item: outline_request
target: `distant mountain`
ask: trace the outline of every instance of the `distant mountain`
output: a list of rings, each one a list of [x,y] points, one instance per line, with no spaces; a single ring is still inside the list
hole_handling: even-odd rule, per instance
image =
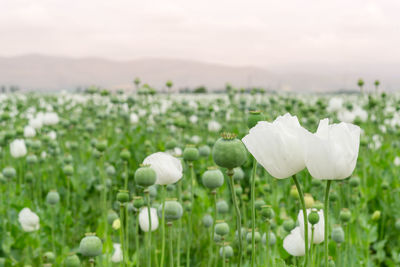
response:
[[[185,60],[167,59],[141,59],[125,61],[116,61],[98,58],[73,58],[38,55],[27,55],[11,57],[0,57],[0,85],[17,85],[23,90],[35,90],[48,91],[71,90],[81,87],[95,85],[111,89],[132,89],[134,77],[140,77],[141,81],[161,90],[165,90],[165,82],[169,79],[173,81],[175,90],[185,88],[193,88],[204,84],[209,90],[223,89],[227,82],[237,87],[262,87],[273,90],[296,91],[324,91],[346,89],[354,89],[357,76],[341,76],[336,74],[304,73],[294,72],[277,74],[262,68],[248,66],[242,67],[237,67]]]

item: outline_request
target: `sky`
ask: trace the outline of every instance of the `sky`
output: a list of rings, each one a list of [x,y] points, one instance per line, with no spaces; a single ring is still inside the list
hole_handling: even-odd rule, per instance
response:
[[[324,64],[329,66],[346,68],[347,64],[357,64],[363,66],[395,65],[400,63],[400,17],[398,13],[400,6],[400,0],[337,0],[333,1],[319,0],[250,0],[243,1],[209,0],[196,1],[188,0],[139,0],[82,0],[78,1],[64,0],[1,0],[0,19],[0,56],[11,56],[29,54],[39,54],[78,57],[98,57],[119,60],[128,60],[147,57],[189,59],[238,66],[246,65],[268,67],[312,65]]]

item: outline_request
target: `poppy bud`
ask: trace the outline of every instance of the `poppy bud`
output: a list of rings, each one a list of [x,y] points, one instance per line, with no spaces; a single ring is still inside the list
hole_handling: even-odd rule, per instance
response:
[[[186,146],[183,152],[183,159],[186,161],[192,162],[198,159],[199,157],[199,152],[197,148],[191,145],[187,145],[189,146]]]
[[[293,185],[290,190],[290,196],[294,198],[299,198],[299,194],[295,185]]]
[[[207,214],[205,215],[204,215],[202,219],[203,225],[207,228],[211,227],[213,223],[213,219],[211,215]]]
[[[343,227],[337,226],[333,228],[332,231],[331,235],[333,240],[337,243],[339,243],[339,244],[344,242],[344,232],[342,228]]]
[[[215,167],[209,167],[208,170],[203,173],[202,178],[202,182],[204,186],[210,189],[215,189],[223,185],[224,180],[224,176],[222,172],[218,169]]]
[[[154,184],[156,181],[157,176],[155,170],[153,169],[148,165],[142,165],[141,167],[136,170],[134,177],[136,184],[143,187],[147,187]]]
[[[350,210],[349,210],[345,208],[341,210],[339,216],[340,220],[345,223],[349,222],[351,218],[351,214]]]
[[[378,221],[380,219],[381,215],[381,211],[377,210],[376,209],[372,215],[371,219],[374,221]]]
[[[224,200],[219,200],[216,204],[217,212],[220,214],[225,214],[229,211],[229,207],[228,203]]]
[[[314,199],[311,194],[307,194],[307,192],[304,196],[305,205],[308,210],[309,208],[313,207],[314,203]]]
[[[229,258],[233,257],[234,253],[232,247],[228,245],[221,247],[219,251],[220,256],[221,256],[222,258],[225,253],[225,258]]]
[[[129,192],[126,190],[119,190],[119,192],[118,192],[116,197],[117,201],[121,202],[119,203],[124,203],[128,202],[130,197],[129,196]]]
[[[308,218],[308,222],[312,225],[314,225],[318,223],[320,218],[319,219],[319,215],[317,211],[313,210],[309,213]]]
[[[294,229],[295,225],[295,223],[291,218],[286,220],[285,220],[282,225],[283,225],[284,230],[288,232],[290,232]]]
[[[46,197],[46,202],[51,205],[54,205],[58,203],[60,199],[60,197],[57,191],[53,190],[49,192]]]
[[[103,248],[102,241],[98,237],[92,234],[88,234],[83,238],[80,243],[79,248],[80,253],[84,256],[90,257],[94,257],[98,256],[102,254],[102,246]]]
[[[248,128],[252,128],[256,125],[258,121],[262,121],[264,120],[264,116],[262,115],[260,111],[250,111],[247,120],[247,124]]]
[[[240,140],[236,139],[236,135],[229,133],[224,133],[221,138],[216,141],[213,147],[212,153],[214,162],[219,166],[224,168],[231,169],[241,166],[245,162],[247,158],[247,153],[246,149],[243,144]]]
[[[67,256],[64,262],[65,267],[80,267],[81,265],[79,258],[77,255],[74,254],[72,255]]]
[[[183,209],[181,204],[175,200],[166,200],[164,204],[164,214],[166,221],[172,221],[177,220],[181,218],[183,213]],[[163,205],[161,204],[158,209],[159,216],[160,215],[162,215],[162,207]]]
[[[221,236],[224,236],[228,234],[230,229],[228,224],[224,222],[218,222],[215,226],[215,233]]]

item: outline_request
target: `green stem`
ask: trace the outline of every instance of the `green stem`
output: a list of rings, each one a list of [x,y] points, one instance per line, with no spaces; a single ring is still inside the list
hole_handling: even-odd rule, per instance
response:
[[[178,229],[177,246],[176,256],[177,260],[177,266],[180,266],[180,256],[181,238],[182,224],[182,220],[181,218],[178,222]],[[179,203],[182,203],[182,198],[181,194],[182,190],[182,183],[180,180],[178,183],[178,197]]]
[[[192,208],[188,215],[188,219],[189,235],[189,241],[187,246],[186,261],[186,266],[189,267],[190,265],[190,256],[193,230],[192,229],[192,211],[194,207],[193,194],[193,182],[195,174],[194,172],[193,163],[191,162],[187,165],[189,165],[190,171],[190,196],[192,207]]]
[[[164,266],[165,248],[165,186],[162,185],[161,187],[162,191],[162,216],[161,220],[162,234],[162,242],[161,255],[160,266]]]
[[[311,235],[310,250],[310,261],[312,267],[314,265],[313,262],[314,264],[313,259],[313,251],[314,245],[313,247],[314,234],[315,228],[313,224],[311,230]]]
[[[149,191],[146,191],[147,197],[147,204],[148,214],[149,226],[147,244],[147,250],[148,254],[147,261],[147,266],[150,267],[151,267],[151,257],[152,253],[151,248],[152,227],[151,220],[151,215],[150,196]]]
[[[126,258],[127,256],[125,252],[125,246],[124,225],[124,206],[125,208],[124,204],[121,204],[120,209],[120,241],[122,249],[123,257],[122,266],[126,266]]]
[[[172,222],[171,222],[168,224],[169,228],[169,248],[170,256],[169,254],[170,260],[170,267],[174,267],[173,250],[173,243],[172,236],[173,238],[172,232],[173,228],[172,230]]]
[[[305,253],[305,259],[304,266],[308,266],[308,256],[309,252],[308,241],[308,226],[307,213],[304,199],[304,195],[299,182],[295,174],[292,177],[298,191],[302,208],[303,212],[304,228],[304,233]]]
[[[251,183],[251,203],[252,223],[252,251],[251,266],[254,267],[255,265],[256,250],[255,249],[255,204],[254,206],[255,198],[255,180],[256,176],[257,162],[255,158],[253,158],[253,165]]]
[[[329,197],[329,193],[331,182],[331,180],[327,180],[326,187],[324,205],[324,224],[325,222],[324,229],[324,239],[325,237],[324,244],[324,259],[325,265],[323,266],[328,266],[328,252],[329,254],[328,247],[328,243],[329,239],[328,232],[328,219]]]
[[[229,182],[231,191],[232,199],[235,209],[236,213],[237,227],[237,232],[239,241],[238,245],[239,249],[239,258],[238,267],[242,266],[241,265],[242,257],[242,240],[241,221],[241,215],[238,203],[237,202],[236,194],[234,188],[234,184],[233,175],[234,173],[232,169],[227,171],[227,174],[229,178]]]
[[[137,212],[136,215],[137,215],[136,217],[135,234],[135,242],[136,258],[136,266],[139,267],[140,265],[139,248],[139,212]]]
[[[58,255],[56,254],[55,241],[55,228],[56,224],[55,219],[55,211],[53,206],[52,208],[51,214],[52,218],[52,225],[51,229],[52,241],[52,248],[54,255]]]

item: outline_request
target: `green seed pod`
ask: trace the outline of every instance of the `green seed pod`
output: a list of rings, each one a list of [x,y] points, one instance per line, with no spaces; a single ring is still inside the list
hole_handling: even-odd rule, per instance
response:
[[[295,226],[295,222],[290,218],[290,219],[285,220],[282,225],[285,231],[288,232],[292,231],[293,230]]]
[[[388,182],[384,181],[383,181],[381,185],[382,190],[388,190],[389,189],[389,185]]]
[[[110,177],[114,177],[116,173],[116,171],[114,167],[115,166],[110,165],[108,166],[107,166],[106,170],[106,174]]]
[[[228,213],[229,209],[229,207],[228,203],[224,200],[219,200],[216,204],[217,212],[220,214],[224,214]]]
[[[332,191],[329,196],[329,200],[332,202],[336,202],[338,199],[338,194],[334,191]]]
[[[49,192],[48,193],[46,197],[46,202],[51,205],[56,205],[60,200],[60,196],[58,192],[54,190],[53,190]]]
[[[319,219],[319,215],[317,211],[315,210],[313,210],[309,213],[308,218],[308,222],[312,225],[314,225],[318,223],[320,218]]]
[[[222,186],[224,182],[224,176],[222,172],[217,168],[212,168],[212,167],[203,173],[202,178],[202,182],[204,186],[212,190],[218,188]]]
[[[260,111],[250,111],[247,120],[247,124],[248,128],[253,128],[259,121],[263,121],[264,120],[264,116],[262,115]]]
[[[186,201],[185,203],[184,201],[184,207],[185,211],[190,212],[192,211],[192,203],[190,201]]]
[[[107,216],[107,220],[108,224],[112,225],[112,223],[113,223],[115,219],[119,218],[118,214],[113,210],[109,210]]]
[[[234,189],[237,196],[240,196],[243,192],[243,190],[241,186],[239,185],[235,185]]]
[[[323,183],[321,180],[317,179],[312,179],[312,186],[318,188],[322,187]]]
[[[37,156],[33,154],[29,155],[26,157],[26,159],[27,163],[30,164],[36,164],[38,161]]]
[[[244,179],[245,175],[245,174],[242,168],[241,167],[238,167],[234,168],[233,180],[234,179],[236,181],[240,181]]]
[[[119,190],[119,191],[116,196],[117,201],[119,201],[121,203],[125,203],[129,201],[130,195],[129,197],[129,192],[126,190]]]
[[[265,205],[265,201],[262,199],[256,199],[254,203],[256,209],[259,210]]]
[[[72,176],[74,172],[74,167],[71,165],[66,165],[63,167],[63,171],[66,176]]]
[[[168,150],[174,149],[177,145],[177,144],[176,140],[172,139],[170,140],[165,144],[165,148]]]
[[[221,236],[224,236],[228,234],[230,229],[228,224],[224,222],[218,222],[220,223],[216,223],[215,228],[215,233]]]
[[[204,146],[200,146],[199,149],[199,153],[200,157],[208,158],[207,157],[209,156],[211,152],[211,148],[207,145],[202,145]]]
[[[213,147],[212,153],[214,162],[219,166],[224,168],[231,169],[241,166],[245,162],[247,158],[247,153],[246,149],[243,144],[240,140],[236,139],[234,134],[225,133],[221,138],[217,140]]]
[[[314,202],[314,204],[312,208],[317,209],[315,210],[319,210],[323,209],[323,203],[319,201],[315,201],[317,202]]]
[[[358,187],[360,183],[360,178],[357,176],[353,176],[355,177],[351,177],[349,181],[350,186],[353,187]]]
[[[46,263],[53,263],[55,259],[55,256],[53,252],[47,251],[49,252],[45,252],[43,255],[43,262]]]
[[[104,140],[100,140],[102,141],[97,141],[96,146],[95,144],[96,149],[100,152],[104,152],[106,150],[107,146],[107,142]]]
[[[344,241],[344,232],[341,226],[337,226],[333,228],[332,231],[331,235],[333,240],[337,243],[343,243]]]
[[[205,215],[204,215],[202,219],[203,225],[207,228],[211,227],[213,223],[213,219],[211,215],[207,214]]]
[[[214,234],[214,242],[218,243],[221,242],[222,238],[221,236],[215,233]]]
[[[79,249],[80,253],[84,256],[90,257],[94,257],[98,256],[102,254],[102,246],[103,248],[102,241],[97,236],[89,234],[81,240],[79,247]]]
[[[134,176],[136,184],[143,187],[147,187],[154,184],[156,181],[157,176],[155,171],[150,166],[146,165],[143,166],[137,169]]]
[[[142,197],[140,196],[134,196],[133,199],[133,206],[138,210],[142,207],[144,206],[144,201]]]
[[[166,202],[165,200],[164,213],[164,214],[166,221],[173,221],[177,220],[181,218],[183,214],[183,210],[182,205],[178,202],[174,200],[167,200]],[[158,212],[160,219],[162,215],[162,204],[159,205]]]
[[[125,161],[128,161],[131,157],[131,152],[130,154],[129,150],[125,149],[123,149],[120,154],[121,159]]]
[[[165,186],[167,187],[166,188],[168,192],[172,192],[175,191],[176,187],[176,185],[174,184],[169,184]]]
[[[380,219],[381,215],[381,211],[377,210],[372,214],[371,219],[374,221],[378,221]]]
[[[345,208],[341,210],[339,216],[340,220],[345,223],[349,222],[351,219],[351,214],[350,210],[349,210]]]
[[[182,200],[185,201],[190,201],[191,197],[191,194],[189,192],[185,191],[182,197]]]
[[[261,241],[261,236],[259,232],[257,231],[255,231],[254,236],[255,242],[258,243]],[[246,241],[249,243],[253,242],[252,241],[252,233],[251,231],[247,233],[246,237]]]
[[[336,266],[334,261],[331,259],[329,259],[328,263],[328,267],[335,267]]]
[[[16,175],[16,170],[12,167],[6,167],[2,170],[2,174],[5,175],[3,176],[9,179],[11,179],[15,177]]]
[[[263,219],[266,220],[270,220],[274,218],[275,214],[272,208],[270,207],[272,206],[264,205],[263,205],[260,210],[260,213]]]
[[[222,247],[221,247],[219,251],[220,256],[223,257],[224,253],[225,254],[225,258],[228,258],[226,259],[233,257],[234,254],[233,249],[231,246],[227,245]]]
[[[199,152],[197,148],[193,146],[189,145],[187,146],[186,146],[183,152],[183,159],[186,161],[192,162],[197,160],[199,157]]]
[[[78,256],[74,254],[75,255],[71,255],[67,256],[64,262],[64,266],[67,267],[80,267],[81,265],[80,260]]]
[[[269,235],[269,246],[271,246],[275,245],[276,241],[276,235],[272,232],[270,230]],[[265,246],[266,244],[266,233],[264,233],[262,237],[262,242]]]

